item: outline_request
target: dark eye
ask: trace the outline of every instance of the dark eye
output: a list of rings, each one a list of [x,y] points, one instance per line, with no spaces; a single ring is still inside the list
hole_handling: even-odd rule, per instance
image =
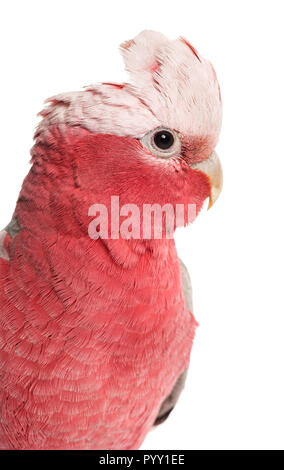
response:
[[[159,149],[163,150],[167,150],[171,148],[174,143],[174,138],[173,134],[169,131],[165,130],[161,130],[154,134],[153,139],[155,144]]]
[[[174,129],[165,128],[161,126],[161,127],[154,129],[146,134],[141,138],[141,142],[143,146],[147,148],[154,156],[165,159],[170,159],[168,158],[179,156],[181,151],[181,142],[178,134]]]

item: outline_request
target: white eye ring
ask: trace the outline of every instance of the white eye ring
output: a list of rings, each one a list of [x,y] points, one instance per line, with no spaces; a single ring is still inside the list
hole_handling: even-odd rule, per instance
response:
[[[181,150],[181,142],[177,132],[171,129],[164,127],[159,127],[144,135],[140,140],[143,146],[147,148],[154,156],[161,158],[169,158],[180,155]]]

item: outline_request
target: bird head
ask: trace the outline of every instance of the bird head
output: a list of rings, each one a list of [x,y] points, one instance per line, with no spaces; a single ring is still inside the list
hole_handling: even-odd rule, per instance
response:
[[[196,215],[208,197],[210,207],[218,197],[222,184],[222,169],[215,150],[221,126],[222,108],[220,90],[215,71],[211,63],[201,57],[192,45],[186,39],[169,40],[162,34],[151,31],[144,31],[135,38],[122,44],[121,50],[130,81],[122,84],[108,83],[97,84],[87,87],[82,91],[58,95],[48,100],[48,105],[41,113],[43,118],[37,129],[35,137],[36,141],[32,151],[35,173],[47,173],[56,186],[56,193],[53,214],[62,219],[61,200],[82,223],[86,225],[88,209],[94,202],[109,205],[112,196],[118,196],[121,204],[135,204],[140,208],[145,204],[196,206]],[[186,223],[189,218],[186,210]]]

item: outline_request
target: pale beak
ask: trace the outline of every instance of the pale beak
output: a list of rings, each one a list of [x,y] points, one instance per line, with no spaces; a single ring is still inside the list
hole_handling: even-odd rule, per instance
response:
[[[208,159],[199,162],[191,165],[191,168],[200,171],[205,174],[208,178],[210,182],[211,188],[211,193],[209,197],[209,201],[208,210],[210,209],[218,198],[220,193],[222,189],[223,177],[222,167],[217,153],[214,150]]]

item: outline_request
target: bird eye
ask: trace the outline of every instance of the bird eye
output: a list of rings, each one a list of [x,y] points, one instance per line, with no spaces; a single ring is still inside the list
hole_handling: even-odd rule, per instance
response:
[[[142,137],[141,141],[142,145],[146,147],[153,155],[162,158],[168,158],[176,156],[180,153],[181,147],[181,143],[178,135],[176,131],[170,129],[164,128],[158,128],[148,133]]]
[[[164,150],[168,150],[174,143],[174,137],[172,133],[166,130],[161,130],[154,134],[153,139],[156,146],[160,149]]]

